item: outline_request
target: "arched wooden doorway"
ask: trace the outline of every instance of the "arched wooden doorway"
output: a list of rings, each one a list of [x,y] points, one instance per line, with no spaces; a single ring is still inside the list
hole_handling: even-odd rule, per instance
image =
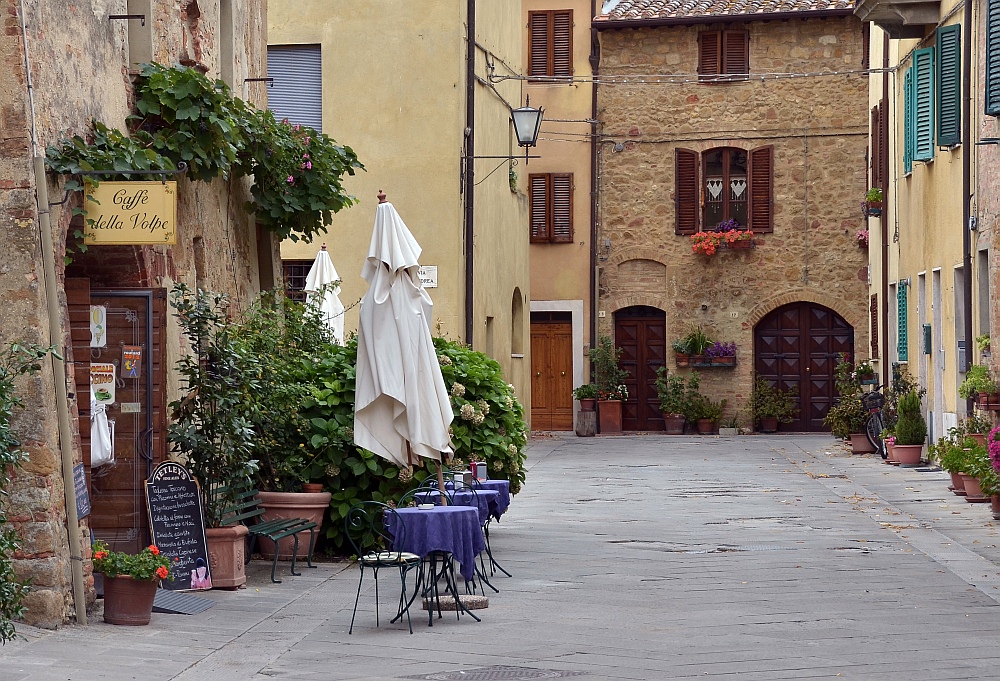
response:
[[[782,429],[793,431],[826,431],[823,420],[837,396],[834,380],[834,370],[839,352],[854,354],[854,329],[838,314],[825,306],[808,302],[797,302],[780,307],[767,315],[754,328],[755,369],[758,375],[783,389],[799,388],[800,411],[797,419]]]
[[[666,316],[664,311],[649,306],[632,306],[615,312],[615,345],[622,350],[619,366],[630,374],[625,383],[629,396],[623,407],[622,424],[623,430],[637,431],[646,430],[663,430],[664,425],[660,411],[655,382],[657,369],[664,364],[666,353]]]

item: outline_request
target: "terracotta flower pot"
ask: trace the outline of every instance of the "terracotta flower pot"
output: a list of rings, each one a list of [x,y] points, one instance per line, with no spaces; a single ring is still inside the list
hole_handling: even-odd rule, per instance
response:
[[[702,364],[706,363],[706,359],[704,354],[691,354],[690,357],[690,364]]]
[[[278,519],[301,518],[317,523],[316,536],[319,536],[324,518],[329,507],[332,496],[330,492],[309,493],[305,492],[268,492],[260,491],[259,496],[261,505],[266,511],[261,517],[261,521]],[[291,561],[294,543],[292,536],[279,540],[278,553],[279,560]],[[274,542],[261,536],[257,541],[262,555],[267,559],[273,559],[275,550]],[[309,532],[303,532],[299,536],[297,559],[305,559],[309,550]]]
[[[955,472],[951,472],[950,475],[952,483],[950,488],[953,493],[959,496],[965,496],[967,493],[965,489],[964,479],[961,473]]]
[[[992,514],[994,519],[1000,520],[1000,494],[995,494],[990,496]]]
[[[736,356],[723,356],[721,357],[715,357],[711,360],[712,365],[719,366],[734,366],[736,362]]]
[[[156,592],[160,580],[137,580],[129,576],[122,576],[112,577],[104,576],[104,620],[111,624],[129,626],[140,626],[149,624]]]
[[[901,445],[897,443],[894,447],[896,458],[901,466],[916,466],[920,463],[923,447],[923,445]]]
[[[669,435],[683,435],[684,431],[685,417],[681,414],[663,413],[663,417],[665,426],[665,433]]]
[[[621,400],[600,400],[598,406],[598,413],[600,433],[605,434],[622,432],[622,404]]]
[[[990,501],[990,497],[984,494],[978,479],[970,475],[963,473],[963,480],[966,493],[965,500],[970,503],[985,503]]]
[[[775,417],[760,417],[760,431],[764,433],[773,433],[778,431],[778,419]]]
[[[595,411],[596,407],[596,399],[580,399],[580,405],[581,411],[590,412]]]
[[[690,361],[690,357],[688,354],[680,353],[675,353],[675,361],[677,367],[685,367],[689,366]]]
[[[886,463],[893,465],[898,465],[898,460],[895,453],[895,445],[893,444],[886,443],[886,447],[887,453]]]
[[[867,454],[874,453],[876,450],[868,440],[867,436],[863,433],[852,433],[850,435],[852,450],[852,454]]]
[[[206,528],[206,539],[208,547],[210,569],[213,588],[238,588],[246,583],[245,562],[246,539],[248,532],[247,528],[241,524],[227,527],[211,528]]]
[[[986,435],[978,433],[972,433],[968,435],[976,441],[979,446],[986,446]]]
[[[744,249],[751,249],[755,246],[753,240],[749,239],[745,239],[741,240],[737,240],[727,244],[728,249],[735,249],[739,250]]]
[[[303,483],[302,488],[302,492],[307,493],[321,493],[325,491],[323,483]]]
[[[715,422],[711,419],[707,419],[703,418],[697,420],[697,430],[698,434],[707,435],[714,433],[714,428]]]

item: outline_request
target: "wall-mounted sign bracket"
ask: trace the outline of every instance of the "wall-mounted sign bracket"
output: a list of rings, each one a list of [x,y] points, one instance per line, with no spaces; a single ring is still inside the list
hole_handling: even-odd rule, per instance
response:
[[[182,174],[188,169],[187,162],[181,161],[177,163],[177,168],[173,170],[99,170],[81,171],[77,174],[84,175],[124,175],[128,176],[135,175],[154,175],[162,177],[162,182],[165,183],[168,176]]]
[[[109,20],[140,20],[142,26],[145,26],[145,14],[119,14],[117,15],[108,15]]]

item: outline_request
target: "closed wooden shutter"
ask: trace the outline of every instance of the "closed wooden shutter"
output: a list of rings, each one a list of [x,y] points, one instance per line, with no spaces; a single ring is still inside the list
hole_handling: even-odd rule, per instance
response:
[[[871,358],[875,359],[879,358],[879,342],[878,319],[878,301],[877,294],[871,294],[870,310],[871,330],[870,328],[871,338],[870,344],[871,350]]]
[[[676,148],[675,153],[675,195],[674,199],[676,223],[675,230],[676,234],[685,235],[693,234],[698,231],[700,207],[699,176],[699,166],[698,153],[690,149]]]
[[[915,103],[913,126],[914,134],[913,161],[929,161],[933,159],[935,150],[934,141],[934,47],[914,51],[913,58],[913,88]]]
[[[548,203],[548,197],[549,175],[545,174],[529,175],[530,224],[530,242],[547,242],[549,238],[549,227],[547,207]]]
[[[880,107],[877,105],[871,109],[870,124],[870,132],[871,136],[870,149],[870,187],[881,187],[881,179],[880,175],[881,161],[879,157],[881,149]]]
[[[1000,116],[1000,3],[995,0],[991,0],[987,3],[986,14],[986,75],[985,114],[993,116]]]
[[[720,32],[703,32],[699,34],[699,58],[698,73],[703,77],[712,77],[716,76],[720,73],[721,61],[721,47]]]
[[[756,233],[773,231],[773,146],[769,145],[753,149],[749,155],[749,165],[750,187],[748,224],[751,230]]]
[[[551,75],[558,77],[563,76],[572,76],[572,12],[553,12],[553,71]]]
[[[962,113],[961,94],[961,26],[957,24],[941,27],[937,31],[937,146],[953,146],[961,143],[961,117]]]
[[[727,30],[722,33],[722,55],[723,61],[721,73],[733,76],[737,79],[745,78],[749,72],[749,33],[744,30]]]
[[[550,12],[533,12],[528,14],[531,36],[529,62],[529,76],[545,76],[550,75],[548,66],[550,62],[549,47],[549,26]]]
[[[903,283],[899,283],[897,291],[897,361],[904,362],[908,361],[908,328],[907,305],[907,288]]]
[[[913,150],[913,112],[914,108],[913,83],[913,68],[909,67],[904,74],[904,157],[903,161],[904,167],[904,173],[908,174],[912,172]]]
[[[573,174],[554,174],[552,178],[552,219],[551,242],[556,243],[572,243],[573,237],[572,204]]]
[[[879,176],[881,180],[881,187],[888,190],[889,180],[889,139],[888,116],[888,104],[884,98],[879,104],[879,113],[880,147],[879,151],[880,167]]]
[[[292,123],[311,127],[322,132],[322,70],[320,45],[294,45],[290,46],[267,46],[267,74],[274,79],[272,86],[267,88],[268,107],[278,121],[285,119]]]

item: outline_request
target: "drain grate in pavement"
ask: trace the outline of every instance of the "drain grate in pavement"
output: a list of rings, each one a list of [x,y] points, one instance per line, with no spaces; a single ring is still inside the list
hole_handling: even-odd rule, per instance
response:
[[[445,672],[403,677],[402,678],[435,681],[513,681],[543,679],[552,679],[586,675],[587,672],[568,671],[505,666],[493,666],[475,669]]]

